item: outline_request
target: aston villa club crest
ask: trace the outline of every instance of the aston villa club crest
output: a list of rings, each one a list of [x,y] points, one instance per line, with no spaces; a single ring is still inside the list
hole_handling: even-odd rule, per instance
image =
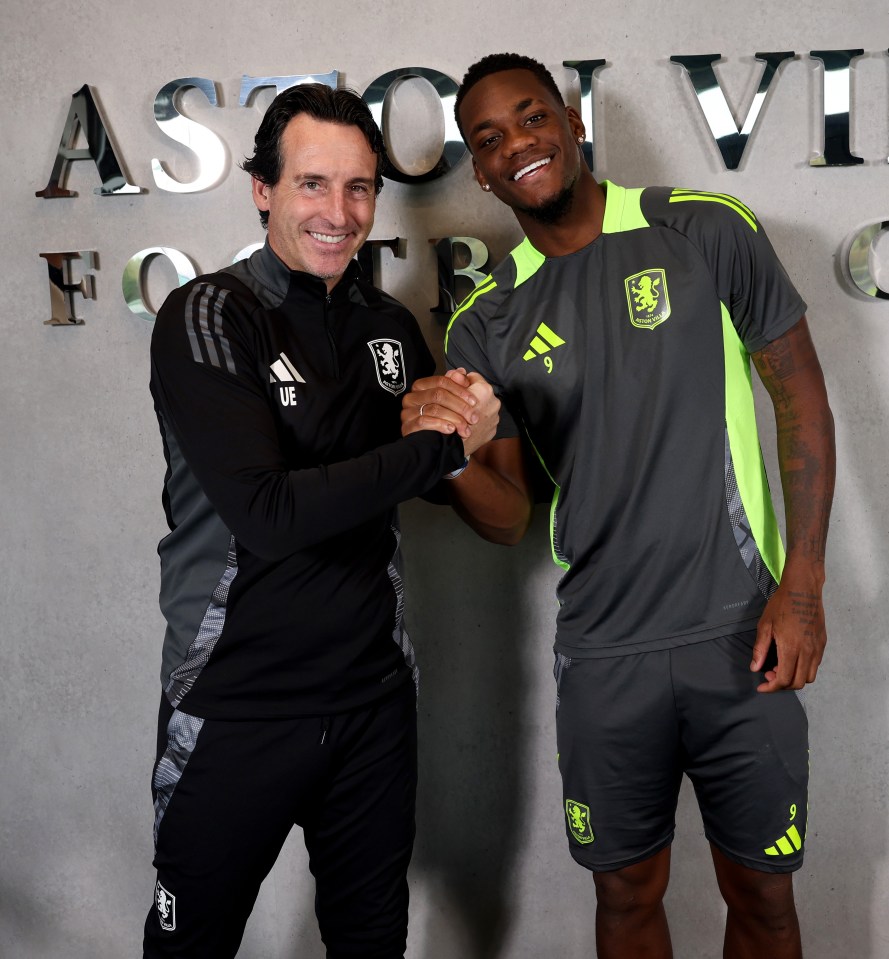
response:
[[[565,802],[565,807],[569,831],[575,840],[583,845],[593,842],[595,838],[590,823],[590,811],[587,805],[567,798]]]
[[[624,280],[631,323],[638,328],[652,330],[667,319],[671,312],[665,272],[663,269],[650,269],[636,274]]]
[[[380,385],[395,396],[405,391],[405,378],[402,346],[399,341],[390,339],[377,339],[367,342],[374,359],[377,378]]]
[[[156,906],[161,929],[167,932],[175,931],[176,925],[175,906],[176,902],[175,897],[171,894],[157,880],[155,894]]]

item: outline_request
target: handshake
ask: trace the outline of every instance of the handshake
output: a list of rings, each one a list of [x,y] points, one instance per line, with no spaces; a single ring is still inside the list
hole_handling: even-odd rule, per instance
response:
[[[444,376],[427,377],[415,381],[410,392],[404,395],[401,415],[402,435],[406,436],[419,430],[436,430],[445,434],[456,433],[462,438],[466,457],[494,438],[499,419],[500,401],[487,381],[477,373],[468,373],[463,368],[448,371]]]

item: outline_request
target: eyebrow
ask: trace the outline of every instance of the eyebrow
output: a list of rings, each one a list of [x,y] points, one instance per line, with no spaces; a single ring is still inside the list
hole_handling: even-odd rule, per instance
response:
[[[469,136],[472,137],[484,129],[496,125],[495,121],[491,118],[488,118],[475,125],[470,131]],[[536,98],[532,97],[528,97],[518,102],[513,108],[513,113],[520,113],[529,107],[534,103]]]
[[[330,182],[330,176],[326,174],[307,172],[299,172],[294,175],[294,181],[308,180],[326,182]],[[374,178],[359,177],[348,178],[348,184],[356,184],[373,185],[375,181]]]

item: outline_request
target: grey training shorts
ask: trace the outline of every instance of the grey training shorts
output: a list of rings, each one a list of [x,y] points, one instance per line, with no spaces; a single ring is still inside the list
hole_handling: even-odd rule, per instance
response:
[[[708,840],[733,861],[760,871],[784,873],[801,867],[807,819],[808,729],[804,710],[795,692],[757,693],[764,676],[748,670],[756,632],[745,632],[660,651],[597,659],[569,659],[557,653],[556,672],[558,687],[557,732],[560,770],[563,781],[563,810],[571,854],[580,864],[595,871],[617,870],[650,857],[672,842],[678,793],[683,772],[694,786]]]

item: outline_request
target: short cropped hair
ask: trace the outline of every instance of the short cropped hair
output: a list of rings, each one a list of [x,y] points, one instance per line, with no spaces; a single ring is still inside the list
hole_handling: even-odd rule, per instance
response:
[[[240,167],[261,182],[270,186],[276,185],[280,178],[283,164],[281,152],[281,138],[290,120],[296,116],[305,113],[320,121],[358,127],[364,135],[371,150],[378,157],[374,183],[375,193],[379,194],[383,185],[382,172],[386,154],[382,134],[364,100],[353,90],[346,88],[332,89],[325,84],[313,83],[293,86],[278,94],[267,109],[254,140],[254,155],[244,160]],[[269,216],[268,211],[258,211],[263,227],[267,228]]]
[[[551,73],[545,66],[535,59],[515,53],[500,53],[487,55],[469,67],[458,89],[455,101],[455,117],[461,136],[465,137],[460,118],[460,107],[466,95],[479,81],[492,74],[509,70],[520,69],[527,70],[535,75],[540,82],[555,98],[558,103],[564,104],[564,99]]]

